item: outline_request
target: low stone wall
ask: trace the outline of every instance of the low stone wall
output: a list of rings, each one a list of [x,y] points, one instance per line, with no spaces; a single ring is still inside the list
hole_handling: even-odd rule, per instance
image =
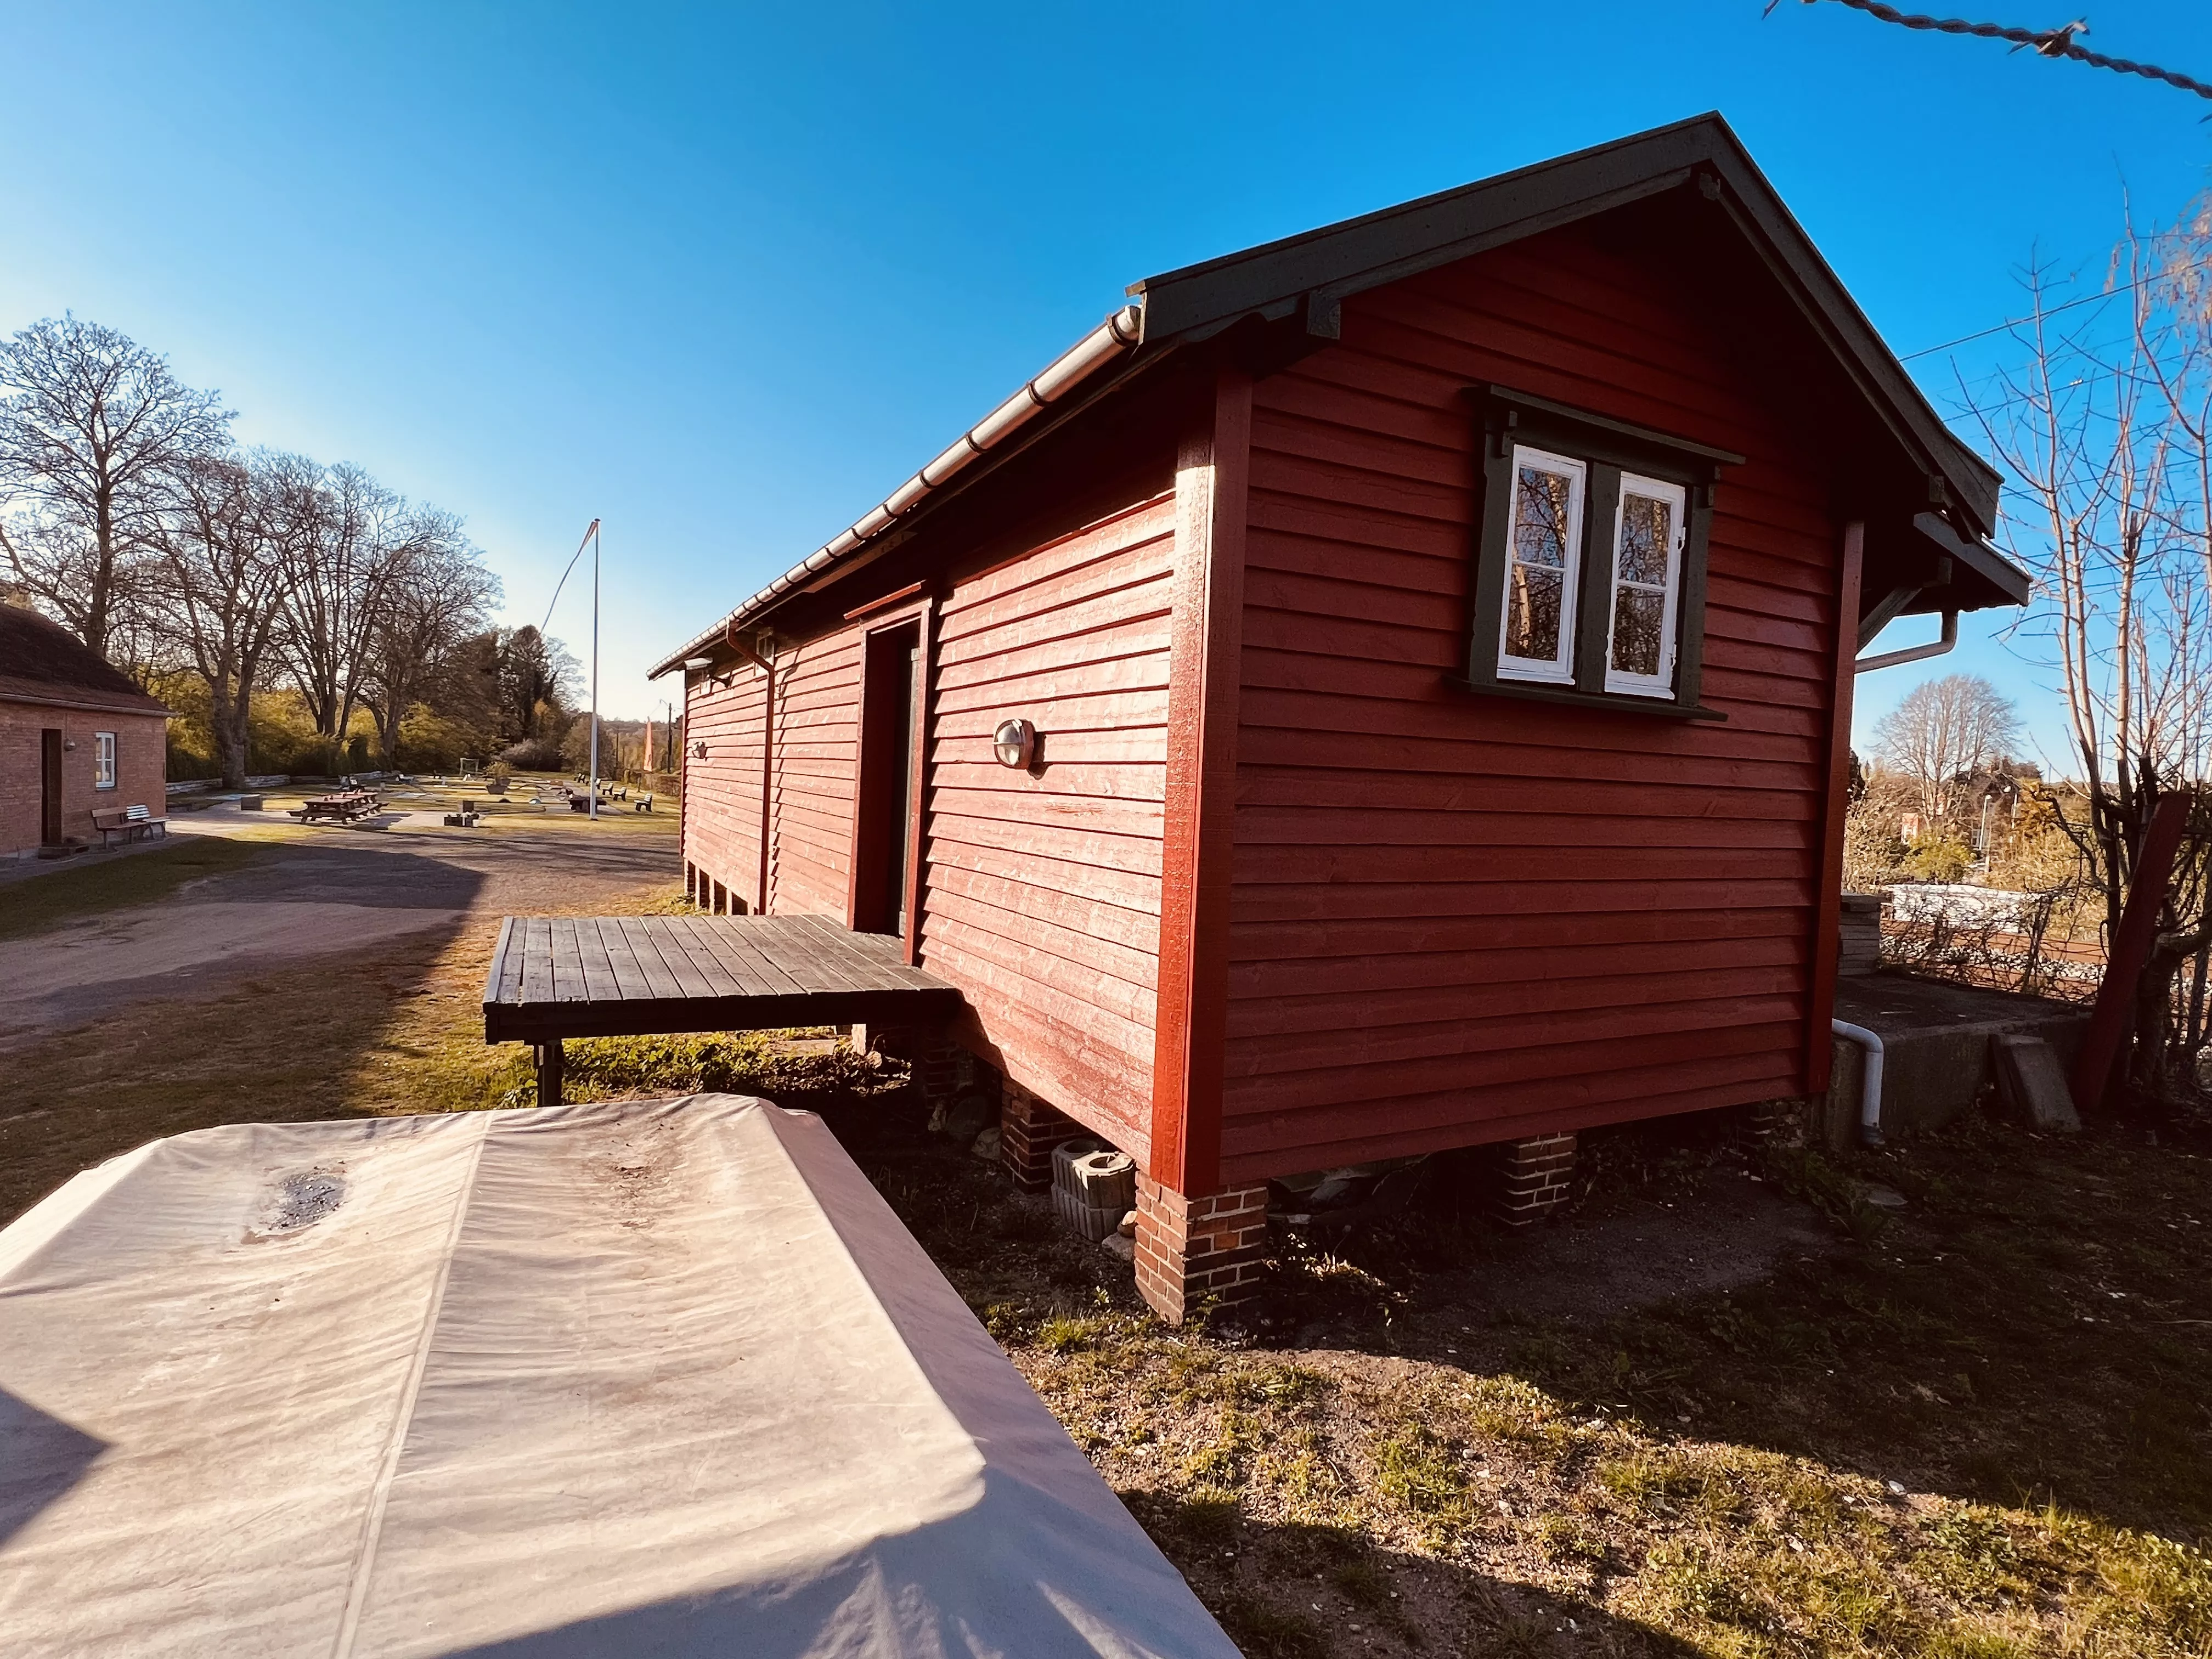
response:
[[[1994,1036],[2015,1034],[2038,1035],[2049,1042],[2063,1066],[2069,1066],[2087,1022],[2087,1010],[2039,999],[1887,973],[1838,984],[1835,1016],[1874,1030],[1885,1043],[1882,1128],[1890,1136],[1942,1127],[1964,1111],[1994,1079]],[[1820,1139],[1838,1149],[1853,1145],[1857,1133],[1864,1057],[1858,1045],[1837,1038],[1830,1085],[1815,1129]]]

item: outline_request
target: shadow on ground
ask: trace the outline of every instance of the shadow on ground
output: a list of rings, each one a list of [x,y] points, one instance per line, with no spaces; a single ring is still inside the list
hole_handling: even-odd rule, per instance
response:
[[[1800,1152],[1749,1162],[1719,1121],[1673,1120],[1595,1138],[1599,1177],[1575,1213],[1522,1237],[1507,1236],[1446,1189],[1336,1237],[1278,1227],[1267,1293],[1224,1320],[1227,1340],[1276,1352],[1408,1360],[1534,1384],[1571,1415],[1634,1419],[1658,1432],[1771,1450],[1907,1489],[2005,1506],[2056,1504],[2114,1523],[2195,1541],[2212,1533],[2212,1158],[2120,1124],[2058,1141],[1979,1117],[1838,1166]],[[896,1109],[832,1114],[839,1133],[974,1305],[1091,1307],[1102,1295],[1133,1308],[1127,1266],[1000,1206],[1004,1179]],[[1846,1200],[1870,1179],[1907,1196],[1894,1219]]]
[[[579,837],[365,831],[325,825],[313,837],[260,845],[252,859],[145,903],[62,921],[9,942],[0,957],[0,1224],[76,1172],[149,1139],[223,1122],[307,1121],[474,1103],[439,1092],[455,1053],[481,1069],[488,1058],[477,1019],[481,969],[501,914],[555,912],[599,903],[629,904],[649,883],[672,881],[678,868],[672,840],[664,836]],[[0,895],[0,906],[40,885],[33,881]]]

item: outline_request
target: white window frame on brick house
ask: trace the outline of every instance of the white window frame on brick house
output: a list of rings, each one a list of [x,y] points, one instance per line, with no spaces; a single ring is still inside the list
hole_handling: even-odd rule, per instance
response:
[[[1605,690],[1628,695],[1671,699],[1674,693],[1674,676],[1678,642],[1677,617],[1682,577],[1687,492],[1682,485],[1625,471],[1621,474],[1612,538],[1612,578]],[[1632,496],[1664,504],[1669,512],[1664,575],[1659,583],[1624,574],[1622,562]],[[1660,598],[1660,656],[1656,672],[1644,673],[1622,669],[1618,659],[1620,608],[1624,592]]]
[[[95,732],[94,788],[111,791],[118,787],[118,750],[117,734],[112,732]]]
[[[1517,444],[1512,453],[1513,505],[1505,552],[1505,594],[1500,607],[1497,672],[1503,678],[1566,685],[1573,684],[1575,632],[1588,477],[1588,465],[1578,459]],[[1518,656],[1510,651],[1515,589],[1520,569],[1557,570],[1560,585],[1558,631],[1554,653],[1548,659]],[[1554,567],[1521,558],[1521,541],[1524,526],[1522,479],[1524,471],[1568,480],[1569,487],[1561,565]]]

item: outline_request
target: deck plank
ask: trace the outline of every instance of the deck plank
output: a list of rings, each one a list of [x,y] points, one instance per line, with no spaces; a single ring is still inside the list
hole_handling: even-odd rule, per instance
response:
[[[609,939],[611,952],[615,940],[619,939],[635,979],[634,986],[625,986],[625,996],[640,1000],[678,1000],[683,997],[682,987],[663,959],[651,937],[641,927],[642,918],[609,917],[599,920],[602,936]]]
[[[759,928],[763,918],[746,918],[742,927],[729,925],[735,918],[702,919],[694,922],[694,936],[701,946],[713,952],[732,973],[751,982],[754,994],[789,995],[809,989],[782,964],[771,951]]]
[[[821,937],[815,917],[762,918],[769,930],[765,936],[778,961],[811,991],[841,991],[866,988],[872,975],[856,971],[840,962],[829,940]]]
[[[682,951],[663,948],[660,932],[651,924],[662,919],[640,916],[615,919],[630,941],[654,988],[654,996],[676,1001],[714,994],[705,978]]]
[[[678,953],[712,988],[707,994],[719,998],[742,998],[763,994],[757,976],[737,972],[708,945],[694,918],[663,918],[662,939],[663,954]]]
[[[622,994],[605,947],[599,937],[595,918],[576,918],[572,921],[584,988],[584,999],[595,1003],[622,1000]]]
[[[574,918],[554,918],[550,920],[550,955],[552,981],[552,1001],[557,1003],[590,1000],[584,976],[580,952]]]
[[[507,919],[488,967],[483,1004],[487,1041],[544,1042],[573,1037],[904,1021],[940,1022],[957,1017],[962,1000],[957,989],[903,962],[897,939],[853,935],[828,917],[531,917]]]
[[[519,1001],[531,1005],[555,1001],[551,960],[550,918],[524,918],[523,982]]]

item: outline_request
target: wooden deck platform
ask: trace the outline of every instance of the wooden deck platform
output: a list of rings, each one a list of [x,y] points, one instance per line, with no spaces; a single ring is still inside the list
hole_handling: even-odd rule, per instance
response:
[[[887,936],[856,934],[820,916],[512,917],[505,919],[488,974],[483,1005],[487,1042],[524,1042],[538,1046],[541,1098],[558,1099],[561,1042],[567,1038],[766,1029],[845,1024],[926,1024],[951,1019],[963,1006],[958,989],[903,962],[896,941]]]

